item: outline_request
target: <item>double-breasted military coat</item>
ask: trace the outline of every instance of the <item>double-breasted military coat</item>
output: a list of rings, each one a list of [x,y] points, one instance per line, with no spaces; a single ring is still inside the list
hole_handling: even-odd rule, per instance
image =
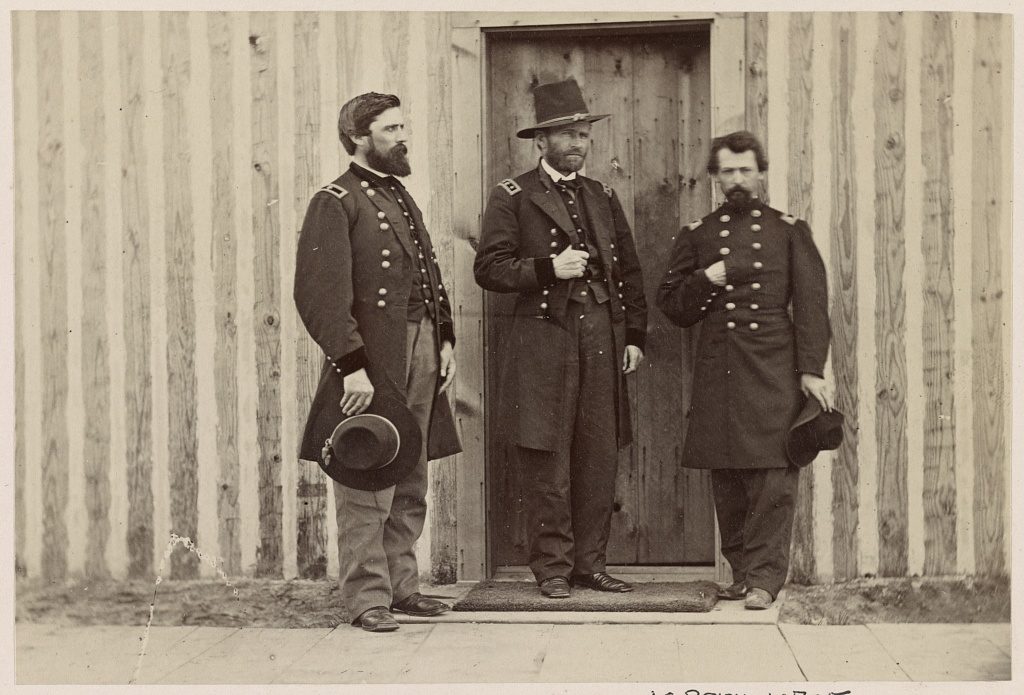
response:
[[[410,208],[408,214],[375,183],[360,178],[350,169],[315,194],[310,202],[298,241],[294,295],[298,311],[308,331],[326,355],[300,448],[300,458],[319,461],[324,443],[343,416],[340,407],[344,376],[364,367],[376,390],[386,387],[405,397],[408,301],[414,277],[422,275],[425,295],[434,307],[429,313],[434,323],[437,350],[442,340],[455,341],[450,303],[421,213],[410,195],[405,196]],[[457,453],[460,447],[448,398],[437,389],[426,439],[429,460]],[[414,246],[410,232],[409,216],[419,232],[420,247]],[[423,253],[427,262],[421,265],[415,261],[418,254]]]
[[[566,358],[577,347],[567,329],[572,281],[556,279],[552,260],[567,247],[580,245],[578,230],[548,175],[539,167],[493,187],[485,211],[474,267],[475,280],[481,287],[496,292],[517,293],[508,345],[502,347],[506,358],[502,365],[508,378],[503,378],[502,411],[513,445],[555,452],[563,425],[557,417],[567,396],[565,389]],[[596,180],[576,174],[581,182],[578,193],[587,211],[590,229],[604,268],[610,306],[614,353],[619,361],[627,344],[644,348],[647,314],[640,265],[628,222],[614,190]],[[616,421],[607,424],[616,428],[619,447],[632,442],[628,397],[620,370],[615,395]]]
[[[682,466],[697,468],[780,468],[789,465],[783,448],[786,435],[804,400],[799,384],[802,372],[822,377],[830,339],[825,268],[807,223],[756,201],[752,207],[735,209],[727,205],[684,227],[678,235],[665,276],[657,292],[657,306],[675,323],[686,328],[702,322],[697,349]],[[719,260],[726,264],[726,286],[713,285],[703,271]]]

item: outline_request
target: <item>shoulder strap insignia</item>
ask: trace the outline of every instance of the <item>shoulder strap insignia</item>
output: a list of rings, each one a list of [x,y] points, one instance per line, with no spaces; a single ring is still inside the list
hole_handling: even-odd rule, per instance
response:
[[[795,225],[797,218],[792,215],[788,214],[780,215],[780,219],[791,225]]]
[[[334,183],[330,183],[319,190],[329,193],[340,200],[348,194],[348,191],[344,188]]]
[[[498,186],[502,187],[511,197],[523,191],[521,187],[517,182],[512,179],[507,178],[499,182]]]
[[[613,194],[613,189],[607,184],[602,182],[601,184],[603,188],[604,192],[607,197],[612,198]]]
[[[697,229],[703,223],[703,219],[696,219],[688,224],[687,227],[690,231]]]

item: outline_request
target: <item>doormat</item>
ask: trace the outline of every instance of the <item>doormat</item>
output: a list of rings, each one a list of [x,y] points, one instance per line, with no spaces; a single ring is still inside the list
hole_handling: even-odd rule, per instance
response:
[[[709,612],[717,602],[718,585],[710,581],[670,582],[652,582],[634,583],[634,591],[627,593],[602,592],[582,587],[573,587],[571,597],[564,599],[552,599],[542,596],[535,582],[486,581],[480,583],[452,607],[454,611],[532,611],[595,612],[599,611],[620,612]]]

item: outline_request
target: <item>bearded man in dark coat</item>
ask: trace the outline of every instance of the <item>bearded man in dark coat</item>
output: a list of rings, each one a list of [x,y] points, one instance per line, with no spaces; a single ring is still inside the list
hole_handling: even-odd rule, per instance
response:
[[[713,140],[707,168],[726,198],[722,207],[681,229],[657,296],[658,307],[678,326],[689,327],[702,322],[697,350],[682,466],[710,469],[723,554],[731,565],[734,583],[719,594],[722,599],[745,599],[746,608],[763,609],[771,605],[786,579],[799,471],[787,458],[784,441],[806,397],[817,399],[824,412],[833,409],[832,387],[822,378],[830,340],[825,268],[806,222],[761,203],[757,194],[768,164],[762,146],[753,134],[742,130]]]
[[[455,375],[453,314],[422,214],[411,195],[397,178],[410,174],[403,114],[397,96],[370,92],[353,98],[341,108],[338,127],[341,141],[353,160],[348,170],[312,196],[298,242],[294,298],[303,323],[326,356],[301,445],[300,458],[320,461],[325,441],[342,418],[365,412],[377,392],[397,393],[419,424],[423,443],[417,466],[396,484],[380,490],[358,489],[335,482],[343,598],[354,623],[369,631],[382,632],[399,629],[391,610],[418,616],[435,616],[450,607],[419,592],[417,563],[413,547],[422,532],[426,511],[427,461],[457,453],[460,448],[446,391]]]
[[[519,138],[532,139],[542,155],[536,168],[497,184],[489,196],[474,266],[475,281],[486,290],[517,294],[505,366],[512,376],[504,381],[509,390],[498,393],[512,445],[516,445],[530,490],[530,565],[544,597],[568,598],[571,583],[600,591],[625,592],[633,587],[606,574],[606,552],[614,497],[618,450],[631,442],[628,396],[624,376],[637,370],[643,355],[647,312],[640,267],[629,225],[615,192],[607,185],[579,174],[589,149],[591,123],[608,116],[590,114],[575,79],[535,87],[536,125],[517,132]]]

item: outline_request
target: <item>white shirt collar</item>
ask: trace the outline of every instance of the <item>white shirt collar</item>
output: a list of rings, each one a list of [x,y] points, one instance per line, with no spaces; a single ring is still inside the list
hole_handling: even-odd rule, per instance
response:
[[[549,165],[545,158],[541,157],[541,164],[544,169],[552,179],[556,183],[562,180],[575,180],[577,172],[573,172],[569,175],[564,175],[560,172],[559,172]]]

